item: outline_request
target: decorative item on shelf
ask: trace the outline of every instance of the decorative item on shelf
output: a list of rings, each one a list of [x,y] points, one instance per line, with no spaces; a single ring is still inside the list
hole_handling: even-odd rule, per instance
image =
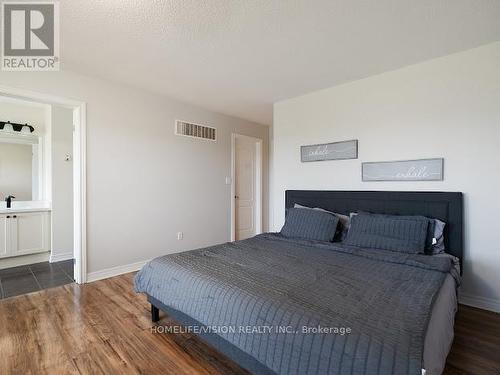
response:
[[[433,159],[425,159],[398,161],[374,162],[368,162],[362,163],[362,181],[443,181],[443,172],[444,158],[435,158]]]
[[[26,124],[21,128],[21,134],[31,134],[32,131],[30,127]]]
[[[3,124],[3,130],[9,132],[13,132],[14,130],[13,126],[10,122],[10,121],[8,122]]]
[[[333,160],[358,159],[358,140],[348,140],[350,141],[345,141],[321,144],[301,146],[301,162],[307,162],[320,161]]]
[[[34,127],[30,125],[26,124],[11,123],[10,121],[5,122],[1,121],[0,122],[0,131],[8,132],[12,133],[16,132],[22,134],[28,135],[34,132]]]

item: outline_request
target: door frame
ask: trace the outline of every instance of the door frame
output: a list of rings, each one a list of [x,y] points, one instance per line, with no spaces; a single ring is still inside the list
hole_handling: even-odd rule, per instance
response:
[[[63,106],[73,109],[73,124],[74,128],[73,151],[73,188],[74,244],[75,267],[74,271],[75,283],[82,284],[87,281],[87,251],[86,184],[86,104],[85,102],[44,93],[0,85],[0,95],[42,103]]]
[[[255,155],[256,159],[255,161],[256,169],[256,191],[255,200],[256,204],[255,223],[255,234],[262,233],[263,196],[263,140],[259,138],[244,135],[236,133],[232,133],[231,136],[231,212],[231,231],[230,240],[235,242],[236,236],[236,210],[235,187],[236,165],[235,144],[237,138],[241,138],[251,140],[255,142],[256,151]]]

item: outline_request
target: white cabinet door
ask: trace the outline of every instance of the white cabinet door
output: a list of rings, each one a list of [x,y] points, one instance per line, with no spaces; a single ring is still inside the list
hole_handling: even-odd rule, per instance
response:
[[[7,215],[0,215],[0,258],[4,257],[9,256],[9,240],[8,238],[10,234],[9,229],[9,224],[8,224],[10,219],[7,219]]]
[[[48,251],[50,250],[50,226],[49,213],[47,212],[37,212],[33,213],[21,213],[11,216],[10,223],[11,247],[11,256],[15,256]]]

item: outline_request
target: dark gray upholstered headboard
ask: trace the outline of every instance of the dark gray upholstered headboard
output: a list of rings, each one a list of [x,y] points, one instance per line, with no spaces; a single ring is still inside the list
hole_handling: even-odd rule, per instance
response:
[[[463,263],[463,194],[459,192],[408,192],[386,191],[320,191],[298,190],[286,190],[285,195],[285,208],[291,208],[296,203],[310,207],[319,207],[342,214],[349,214],[350,212],[363,211],[378,213],[402,215],[421,215],[439,219],[446,222],[445,233],[445,242],[446,252],[455,256],[461,260],[461,267]]]

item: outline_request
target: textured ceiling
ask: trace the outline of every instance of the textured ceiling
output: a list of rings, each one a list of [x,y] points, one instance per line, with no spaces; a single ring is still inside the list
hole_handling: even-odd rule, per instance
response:
[[[262,0],[65,0],[60,2],[61,16],[62,68],[100,77],[163,94],[215,111],[267,124],[272,123],[272,104],[279,100],[391,70],[444,55],[500,40],[500,0]]]

